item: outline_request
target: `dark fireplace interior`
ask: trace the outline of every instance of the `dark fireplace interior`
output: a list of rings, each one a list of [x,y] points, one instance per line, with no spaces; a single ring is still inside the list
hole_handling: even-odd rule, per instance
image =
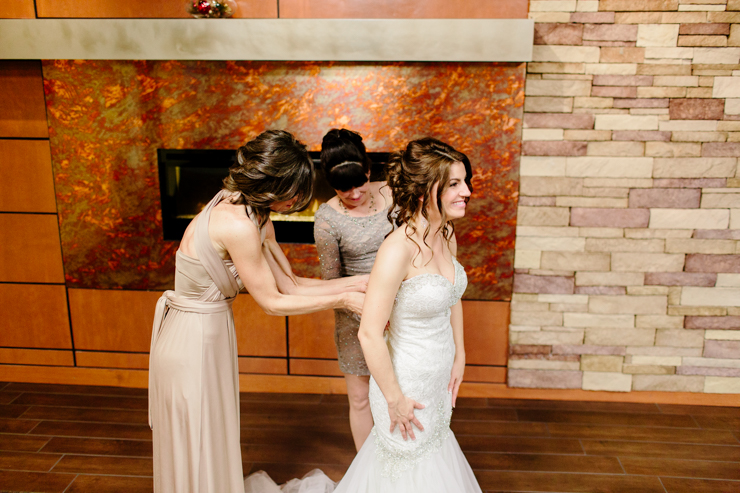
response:
[[[235,161],[235,150],[177,149],[157,149],[158,161],[163,239],[169,241],[179,241],[191,219],[196,216],[222,186],[222,181],[228,174],[229,168]],[[314,214],[320,204],[326,202],[335,194],[324,178],[319,165],[320,152],[309,152],[317,170],[317,178],[314,188],[314,199],[307,209],[300,213],[287,216],[274,213],[271,216],[275,229],[277,240],[282,243],[299,243],[314,244],[313,231]],[[372,164],[371,181],[384,180],[384,168],[389,153],[381,152],[368,152]]]

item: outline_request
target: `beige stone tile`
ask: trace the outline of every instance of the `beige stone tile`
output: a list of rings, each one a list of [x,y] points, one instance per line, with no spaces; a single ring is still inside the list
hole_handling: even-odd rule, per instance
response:
[[[640,365],[628,364],[624,364],[622,372],[628,374],[647,374],[666,375],[675,374],[675,367],[655,366]]]
[[[613,372],[621,372],[624,358],[623,356],[605,355],[584,355],[581,356],[580,369],[584,371]]]
[[[509,359],[507,364],[508,368],[521,369],[555,370],[579,370],[580,364],[577,362],[573,362],[549,360],[525,359]]]
[[[695,347],[702,348],[704,343],[704,335],[701,330],[669,329],[658,329],[656,336],[656,345],[670,347]]]
[[[740,341],[740,330],[706,330],[705,333],[705,338],[709,340],[719,340],[736,341]]]
[[[644,240],[619,238],[587,238],[585,245],[586,251],[603,252],[654,252],[663,253],[665,246],[665,240],[661,239],[648,239]]]
[[[581,252],[585,250],[586,239],[575,237],[550,237],[539,236],[535,237],[519,237],[516,241],[516,248],[526,250],[555,251],[564,251]]]
[[[524,226],[568,226],[570,218],[570,212],[568,208],[544,207],[528,207],[520,206],[518,210],[517,224]]]
[[[569,97],[578,96],[589,96],[591,91],[591,82],[582,80],[541,80],[529,79],[526,81],[525,92],[525,96],[548,96],[552,97],[561,96]]]
[[[672,141],[679,142],[726,142],[728,137],[727,132],[688,132],[676,131],[672,133]]]
[[[537,269],[540,267],[541,251],[535,250],[527,250],[515,249],[514,267],[518,269]]]
[[[671,58],[678,59],[693,59],[695,48],[689,47],[646,47],[644,53],[645,59],[667,59]]]
[[[664,315],[667,310],[667,296],[615,296],[591,296],[589,299],[589,312],[601,314],[637,314],[644,315],[648,314],[659,315]]]
[[[653,180],[648,178],[584,178],[583,185],[590,188],[597,187],[616,187],[639,188],[649,188],[653,187]]]
[[[684,357],[683,364],[687,366],[709,367],[722,368],[740,368],[740,359],[709,358],[697,357]]]
[[[631,364],[640,365],[663,366],[678,366],[682,364],[682,358],[679,356],[649,356],[633,355],[631,358]]]
[[[658,130],[658,117],[653,115],[636,116],[632,115],[596,115],[595,120],[595,130]]]
[[[670,288],[666,286],[628,286],[626,289],[628,295],[643,296],[666,296],[669,294]]]
[[[726,377],[706,376],[705,385],[703,391],[707,393],[740,394],[740,378],[736,377]]]
[[[690,238],[693,234],[693,230],[682,230],[660,229],[636,228],[625,228],[625,237],[630,238],[646,239],[649,238]]]
[[[576,0],[531,0],[529,7],[530,12],[551,12],[555,11],[564,12],[574,12],[576,9]]]
[[[575,227],[566,227],[568,226],[560,227],[536,226],[517,226],[517,238],[529,236],[548,236],[550,237],[563,236],[567,237],[572,236],[579,236],[579,228]]]
[[[668,315],[677,316],[723,316],[727,315],[727,307],[705,306],[669,306],[668,311]]]
[[[563,344],[567,345],[583,343],[583,333],[573,332],[539,331],[541,332],[514,332],[510,333],[510,344],[553,345]]]
[[[702,348],[665,347],[645,346],[635,346],[631,347],[626,347],[626,355],[639,355],[662,356],[678,356],[695,358],[701,356],[702,352]],[[685,359],[684,360],[684,364],[686,364]]]
[[[632,385],[632,376],[626,374],[614,372],[592,372],[584,371],[583,375],[582,388],[588,390],[630,392]]]
[[[705,377],[701,376],[665,375],[633,375],[633,390],[640,391],[660,391],[683,392],[702,392],[704,389],[704,381]]]
[[[520,162],[520,176],[565,176],[565,171],[566,161],[564,157],[548,156],[522,156]]]
[[[564,131],[564,139],[574,141],[607,141],[611,139],[611,130],[588,130],[568,129]]]
[[[637,46],[642,47],[673,47],[677,46],[679,26],[674,24],[638,24]]]
[[[586,270],[584,271],[606,271],[610,270],[610,255],[603,253],[582,253],[560,252],[543,252],[541,259],[541,268],[545,269],[574,271]]]
[[[736,241],[732,240],[708,239],[673,239],[666,239],[665,253],[693,253],[716,254],[734,254],[736,249]]]
[[[512,301],[531,302],[538,302],[538,294],[526,293],[512,293]]]
[[[556,206],[561,207],[579,207],[602,208],[628,208],[628,198],[598,197],[581,197],[559,196],[556,199]]]
[[[726,209],[657,209],[651,209],[649,228],[662,229],[727,229],[729,225],[730,215],[730,211]]]
[[[672,329],[683,329],[684,323],[684,316],[653,315],[637,315],[635,321],[636,327],[641,328]]]
[[[558,303],[581,304],[587,304],[589,299],[588,295],[574,294],[538,294],[538,301],[545,303]]]
[[[566,46],[544,45],[534,45],[533,50],[532,62],[537,62],[594,63],[598,63],[600,52],[598,47],[584,46]]]
[[[604,187],[592,187],[590,188],[584,188],[581,193],[582,196],[587,197],[604,197],[627,198],[629,195],[630,188]]]
[[[716,287],[740,287],[740,274],[728,273],[718,273],[717,276]]]
[[[724,288],[712,287],[708,288],[702,287],[686,286],[682,288],[681,305],[686,306],[723,307],[732,306],[736,307],[740,306],[740,288]]]
[[[608,346],[617,345],[642,346],[652,346],[654,342],[655,330],[651,329],[621,328],[612,328],[590,327],[585,330],[585,344],[604,345]]]
[[[733,208],[735,209],[740,208],[740,190],[736,189],[737,193],[702,193],[701,208]]]
[[[683,271],[684,261],[684,254],[639,253],[630,253],[616,252],[612,254],[611,265],[611,270],[617,272],[679,272]]]
[[[519,312],[512,312],[510,323],[513,325],[519,325],[542,326],[546,325],[551,326],[563,326],[563,316],[561,313],[547,312],[529,312],[525,313]]]
[[[701,143],[677,142],[655,142],[646,142],[645,149],[645,155],[651,157],[697,157],[701,156]]]
[[[599,75],[635,75],[637,71],[637,64],[633,63],[605,63],[587,63],[585,66],[585,70],[586,74]]]
[[[634,316],[630,315],[604,315],[585,313],[564,313],[563,318],[565,325],[569,327],[606,328],[618,332],[630,329],[634,327]],[[625,345],[626,343],[619,343],[609,345]],[[651,341],[654,334],[654,330],[651,334]],[[604,345],[602,342],[598,344]]]
[[[653,174],[653,162],[654,158],[644,157],[568,157],[566,160],[566,176],[579,177],[604,178],[651,178]],[[615,116],[613,115],[602,115],[605,116]]]
[[[531,12],[528,14],[528,18],[533,20],[537,23],[569,23],[571,14],[570,12]]]
[[[615,228],[593,227],[579,227],[579,236],[585,237],[598,238],[622,238],[624,235],[624,228]]]
[[[644,274],[640,272],[593,272],[581,271],[576,273],[575,282],[576,286],[639,286],[644,284]]]

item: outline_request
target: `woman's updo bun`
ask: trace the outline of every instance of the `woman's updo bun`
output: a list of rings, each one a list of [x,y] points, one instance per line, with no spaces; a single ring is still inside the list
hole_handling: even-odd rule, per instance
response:
[[[324,174],[330,186],[336,190],[345,191],[364,185],[368,180],[368,174],[371,164],[360,134],[346,129],[332,129],[323,137],[320,161]]]

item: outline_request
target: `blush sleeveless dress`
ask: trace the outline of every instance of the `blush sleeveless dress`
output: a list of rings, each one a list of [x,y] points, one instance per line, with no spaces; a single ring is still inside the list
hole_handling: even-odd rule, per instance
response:
[[[210,213],[229,193],[221,190],[196,218],[194,242],[198,260],[177,251],[176,258],[175,290],[165,292],[157,303],[151,341],[149,381],[149,422],[153,432],[154,458],[154,492],[159,493],[234,493],[243,491],[243,476],[240,445],[238,363],[232,304],[242,285],[233,263],[220,257],[213,246],[208,233]]]

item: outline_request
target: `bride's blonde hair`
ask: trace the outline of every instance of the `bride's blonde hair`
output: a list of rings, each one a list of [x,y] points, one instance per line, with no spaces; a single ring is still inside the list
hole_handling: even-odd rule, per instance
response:
[[[421,248],[412,237],[417,231],[420,225],[416,224],[415,218],[420,214],[425,220],[426,225],[423,235],[423,243],[428,246],[426,240],[431,231],[427,206],[433,199],[436,203],[442,219],[439,229],[448,244],[454,232],[454,224],[449,220],[442,206],[440,197],[449,186],[449,173],[451,165],[459,161],[465,166],[465,182],[472,193],[471,177],[472,173],[470,161],[466,155],[456,150],[451,146],[436,139],[428,137],[409,142],[405,150],[391,154],[386,170],[388,185],[392,192],[393,204],[388,213],[388,220],[396,226],[407,225],[406,236],[415,243],[421,252]],[[432,188],[438,183],[436,196],[432,198]]]

